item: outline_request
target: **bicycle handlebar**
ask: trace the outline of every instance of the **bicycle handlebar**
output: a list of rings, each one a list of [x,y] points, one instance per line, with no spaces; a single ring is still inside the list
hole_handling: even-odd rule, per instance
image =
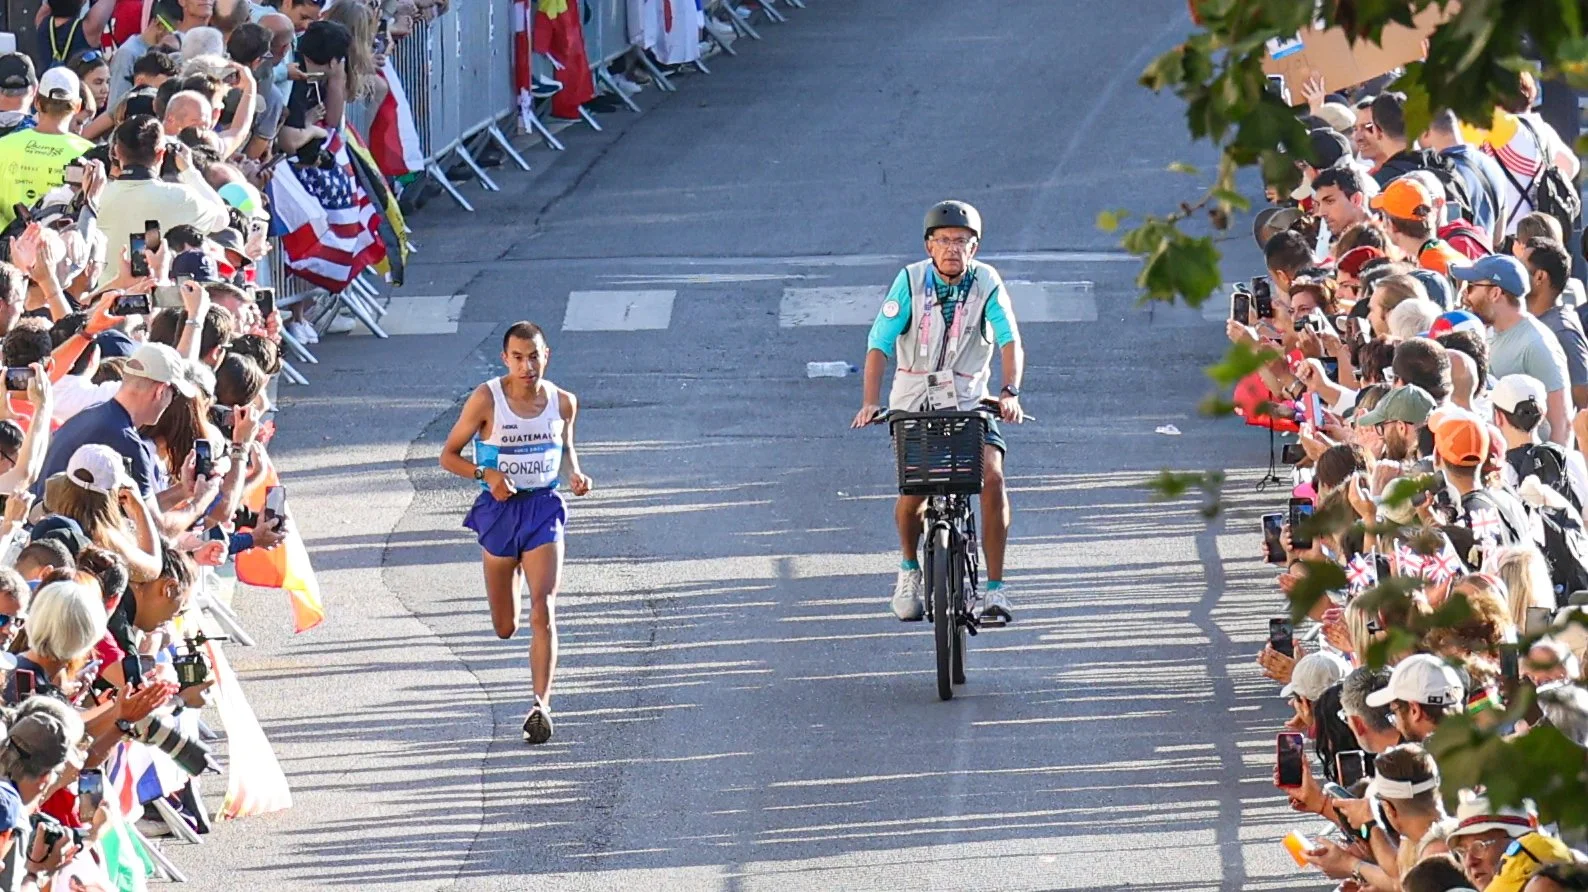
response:
[[[998,400],[984,399],[970,410],[949,410],[918,412],[904,412],[883,408],[867,422],[867,426],[888,423],[897,418],[909,416],[951,416],[957,414],[979,413],[991,416],[994,420],[1001,420],[1001,410]],[[1024,412],[1022,416],[1024,421],[1037,421],[1036,417]]]

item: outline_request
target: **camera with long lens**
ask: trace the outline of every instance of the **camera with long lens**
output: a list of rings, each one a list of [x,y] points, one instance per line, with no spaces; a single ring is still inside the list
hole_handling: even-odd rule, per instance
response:
[[[136,737],[143,742],[162,751],[190,775],[197,776],[209,769],[219,772],[221,767],[214,761],[211,748],[195,735],[191,736],[182,730],[174,716],[153,713],[133,725]]]
[[[75,828],[67,827],[48,815],[41,814],[33,816],[34,830],[42,837],[46,853],[54,848],[62,839],[66,837],[68,847],[74,846],[81,847],[84,843],[87,832],[85,828]]]

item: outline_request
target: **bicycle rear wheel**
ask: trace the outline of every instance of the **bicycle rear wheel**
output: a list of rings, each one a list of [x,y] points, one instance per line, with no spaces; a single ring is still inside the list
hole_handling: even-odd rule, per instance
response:
[[[952,662],[957,619],[950,597],[949,582],[953,560],[948,547],[949,540],[947,527],[938,526],[929,533],[927,552],[928,557],[927,592],[933,611],[937,685],[940,699],[949,701],[953,696]]]

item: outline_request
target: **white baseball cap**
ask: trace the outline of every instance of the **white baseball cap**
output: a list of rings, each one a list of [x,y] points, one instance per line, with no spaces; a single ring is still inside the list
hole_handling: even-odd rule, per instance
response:
[[[1491,403],[1506,412],[1514,412],[1519,403],[1528,400],[1534,400],[1541,412],[1545,408],[1547,395],[1544,385],[1535,377],[1524,374],[1513,374],[1502,377],[1497,383],[1491,394]]]
[[[1319,651],[1305,655],[1293,665],[1290,682],[1281,689],[1281,697],[1298,696],[1310,701],[1317,701],[1328,688],[1340,682],[1351,670],[1350,666],[1340,655],[1327,651]]]
[[[81,85],[78,76],[66,66],[57,66],[48,70],[40,77],[37,89],[37,96],[47,98],[77,101],[81,99]]]
[[[1455,670],[1438,657],[1426,654],[1415,654],[1405,658],[1393,668],[1388,686],[1368,694],[1365,700],[1367,706],[1381,708],[1396,700],[1433,706],[1448,706],[1462,704],[1465,698],[1465,688]]]
[[[132,354],[124,368],[123,374],[143,378],[157,382],[169,384],[185,397],[194,397],[198,392],[188,361],[169,345],[153,342],[144,342]]]
[[[68,479],[77,485],[94,492],[112,496],[119,487],[137,487],[124,468],[122,456],[109,446],[98,444],[87,444],[80,447],[70,458],[66,472]]]

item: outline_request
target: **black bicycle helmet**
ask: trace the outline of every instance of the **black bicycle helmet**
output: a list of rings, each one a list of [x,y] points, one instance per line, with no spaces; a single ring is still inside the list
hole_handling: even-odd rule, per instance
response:
[[[935,205],[926,213],[924,221],[924,235],[929,238],[936,229],[953,227],[970,229],[979,240],[982,234],[982,221],[979,212],[968,203],[956,200],[946,200]]]

